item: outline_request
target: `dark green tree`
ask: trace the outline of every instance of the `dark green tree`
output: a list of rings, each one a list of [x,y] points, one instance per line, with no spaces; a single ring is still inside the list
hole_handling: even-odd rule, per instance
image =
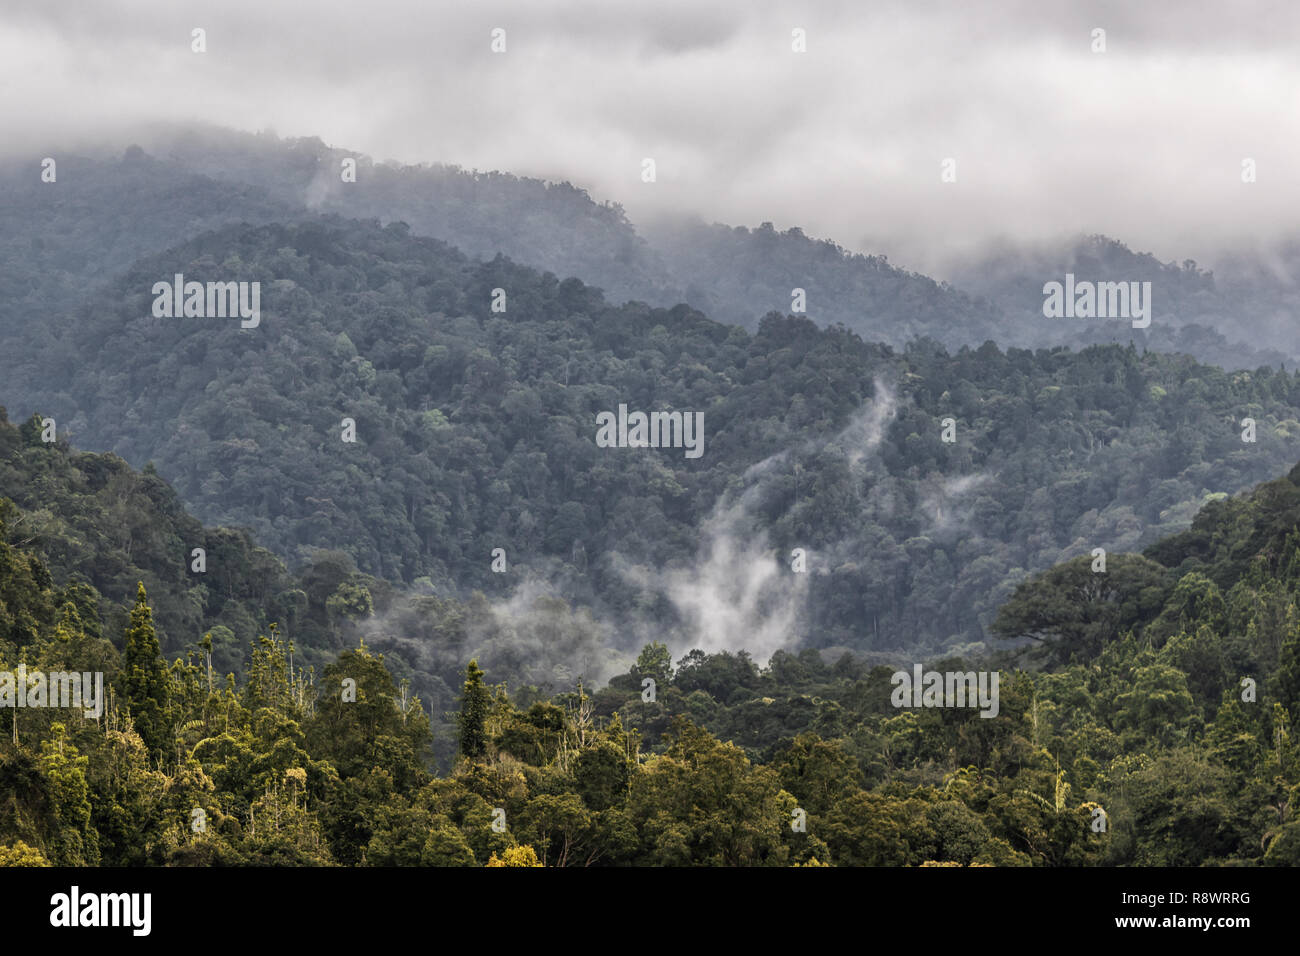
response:
[[[482,756],[486,747],[486,720],[490,705],[490,694],[483,682],[484,672],[478,665],[475,658],[468,663],[458,719],[460,750],[463,755],[472,758]]]
[[[118,678],[118,692],[150,754],[156,758],[164,754],[171,738],[171,689],[168,673],[162,657],[144,584],[139,581],[136,602],[130,614],[130,622],[126,630],[122,669]]]
[[[992,630],[1005,639],[1025,637],[1044,643],[1057,662],[1090,659],[1119,634],[1160,610],[1167,591],[1167,571],[1154,561],[1138,555],[1120,554],[1111,556],[1106,572],[1093,572],[1093,559],[1085,555],[1057,565],[1031,580],[1021,583],[999,611]]]
[[[1278,699],[1291,715],[1293,721],[1300,721],[1300,619],[1293,604],[1288,609],[1286,634],[1280,650],[1276,680]]]
[[[654,679],[658,685],[665,687],[672,680],[673,672],[670,653],[666,645],[660,642],[656,641],[645,646],[638,656],[636,664],[637,671],[641,677],[649,677]]]

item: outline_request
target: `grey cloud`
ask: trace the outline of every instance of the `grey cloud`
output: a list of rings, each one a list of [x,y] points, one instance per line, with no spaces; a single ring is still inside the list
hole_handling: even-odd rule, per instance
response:
[[[1024,240],[1078,233],[1106,233],[1163,258],[1212,261],[1223,246],[1271,241],[1292,231],[1300,160],[1300,121],[1292,92],[1300,86],[1300,7],[1283,1],[1238,3],[1227,9],[1167,2],[1077,4],[1019,0],[996,6],[904,0],[884,4],[672,1],[648,5],[543,0],[444,5],[409,0],[360,4],[249,0],[187,6],[167,2],[11,0],[0,15],[0,112],[10,148],[23,149],[154,120],[198,121],[311,136],[382,159],[446,163],[568,180],[624,205],[635,221],[680,212],[747,226],[766,220],[941,274],[948,260],[996,237]],[[192,26],[208,30],[209,54],[199,57],[188,50]],[[497,25],[508,30],[509,52],[492,55],[488,32]],[[1238,173],[1242,157],[1258,160],[1259,182],[1244,187]],[[659,182],[641,183],[639,162],[648,155],[657,161]],[[808,29],[808,53],[790,52],[790,29]],[[1089,30],[1107,29],[1108,53],[1091,54]],[[939,162],[957,159],[958,183],[940,183]]]

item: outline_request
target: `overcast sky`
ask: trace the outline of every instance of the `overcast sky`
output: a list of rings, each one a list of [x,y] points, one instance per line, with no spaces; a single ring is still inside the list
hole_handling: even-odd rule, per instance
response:
[[[1100,231],[1164,258],[1212,260],[1217,243],[1267,241],[1300,225],[1300,5],[1291,0],[1221,4],[1132,0],[1114,3],[1008,2],[815,2],[664,0],[640,2],[339,0],[0,0],[0,116],[5,142],[18,147],[142,121],[197,120],[283,135],[313,135],[382,160],[445,162],[575,182],[601,199],[622,202],[635,222],[665,209],[748,226],[768,219],[918,268],[938,268],[943,256],[991,237],[1031,238]],[[207,54],[190,52],[192,28],[207,29]],[[640,182],[644,157],[656,160],[658,182]],[[940,162],[955,158],[957,182],[941,183]],[[807,53],[791,51],[791,30],[806,29]],[[492,53],[490,32],[506,29],[506,53]],[[1258,182],[1242,184],[1244,158],[1256,160]],[[1106,53],[1092,53],[1092,29],[1105,29]]]

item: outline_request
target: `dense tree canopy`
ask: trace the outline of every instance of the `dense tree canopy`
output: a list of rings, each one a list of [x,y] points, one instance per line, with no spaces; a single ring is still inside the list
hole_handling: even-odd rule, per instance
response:
[[[497,259],[482,264],[400,227],[326,219],[289,225],[230,227],[137,263],[107,296],[28,357],[42,372],[28,392],[30,407],[81,441],[108,447],[139,466],[151,462],[206,522],[243,527],[297,570],[337,548],[362,572],[436,597],[505,596],[525,577],[544,578],[559,596],[621,626],[649,608],[693,643],[697,626],[669,583],[737,550],[750,569],[794,587],[791,554],[806,554],[807,615],[792,625],[798,640],[857,650],[952,650],[986,642],[996,607],[1027,574],[1093,549],[1136,550],[1185,527],[1202,504],[1277,474],[1300,456],[1300,379],[1269,368],[1233,374],[1174,357],[1107,345],[1079,352],[944,348],[920,339],[900,353],[799,317],[768,316],[752,335],[685,308],[613,307],[589,287]],[[235,321],[151,318],[148,291],[158,276],[213,277],[231,270],[265,285],[265,321],[253,330]],[[596,415],[620,406],[703,414],[705,452],[691,459],[680,449],[602,449],[596,443]],[[331,631],[379,612],[376,590],[323,568],[314,577]],[[222,547],[252,550],[224,533],[208,546],[210,564],[229,569]],[[286,586],[282,600],[314,614],[316,593]],[[31,500],[34,490],[13,480],[0,488],[17,500]],[[1239,423],[1247,415],[1257,422],[1257,442],[1243,443]],[[135,543],[153,530],[124,510]],[[506,312],[492,312],[493,288],[506,292]],[[249,622],[222,622],[242,639]],[[344,441],[345,420],[355,424],[357,441]]]
[[[761,668],[746,654],[690,652],[674,665],[658,643],[647,645],[629,670],[592,694],[581,685],[551,696],[525,685],[510,693],[470,661],[457,723],[438,718],[364,642],[343,651],[318,673],[297,663],[296,648],[271,626],[242,655],[243,680],[212,678],[206,642],[194,636],[168,664],[152,634],[152,595],[138,584],[129,614],[62,569],[52,573],[24,526],[29,513],[6,501],[0,533],[0,669],[101,670],[121,689],[97,718],[74,708],[0,709],[0,865],[396,865],[429,866],[746,865],[1296,865],[1297,838],[1291,811],[1300,783],[1295,741],[1300,653],[1299,469],[1243,497],[1204,508],[1188,533],[1158,542],[1145,556],[1113,555],[1104,573],[1128,579],[1089,587],[1077,560],[1052,569],[1020,587],[1005,609],[1006,633],[1051,633],[1044,654],[1033,647],[926,663],[937,669],[995,669],[1002,675],[1000,714],[989,720],[970,710],[897,708],[891,701],[891,667],[816,651],[778,652]],[[448,743],[460,753],[439,773],[434,756]],[[642,693],[643,674],[658,683],[653,701]],[[1068,630],[1072,604],[1086,626]]]
[[[361,162],[351,189],[334,174],[345,153],[317,141],[170,132],[117,158],[64,156],[57,190],[39,188],[29,169],[0,168],[0,374],[15,421],[0,407],[0,865],[819,866],[1293,865],[1300,862],[1295,724],[1300,718],[1300,399],[1289,321],[1295,289],[1239,261],[1223,280],[1189,262],[1168,265],[1105,238],[983,262],[964,291],[791,230],[672,223],[643,239],[621,210],[572,187],[494,173]],[[1127,326],[1046,327],[1035,287],[1064,269],[1156,283],[1158,323],[1138,337]],[[153,285],[175,277],[260,284],[261,322],[153,316]],[[619,409],[704,416],[702,449],[603,447],[597,416]],[[914,667],[1000,677],[995,717],[969,708],[908,706],[892,689]],[[14,705],[20,674],[103,677],[102,706]],[[1254,342],[1230,341],[1221,331],[1252,308],[1262,315]],[[786,315],[802,290],[808,314]]]

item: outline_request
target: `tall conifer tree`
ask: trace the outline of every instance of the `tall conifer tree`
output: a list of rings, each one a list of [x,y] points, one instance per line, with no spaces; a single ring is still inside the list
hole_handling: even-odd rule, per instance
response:
[[[490,695],[483,682],[484,672],[478,665],[476,660],[470,660],[467,669],[458,721],[460,732],[460,749],[462,754],[471,758],[481,756],[486,748],[486,720],[490,702]]]
[[[157,756],[164,753],[170,737],[171,707],[170,681],[160,650],[144,585],[141,581],[138,585],[137,601],[131,612],[129,625],[126,631],[122,667],[118,681],[121,697],[131,716],[137,731],[152,755]]]

